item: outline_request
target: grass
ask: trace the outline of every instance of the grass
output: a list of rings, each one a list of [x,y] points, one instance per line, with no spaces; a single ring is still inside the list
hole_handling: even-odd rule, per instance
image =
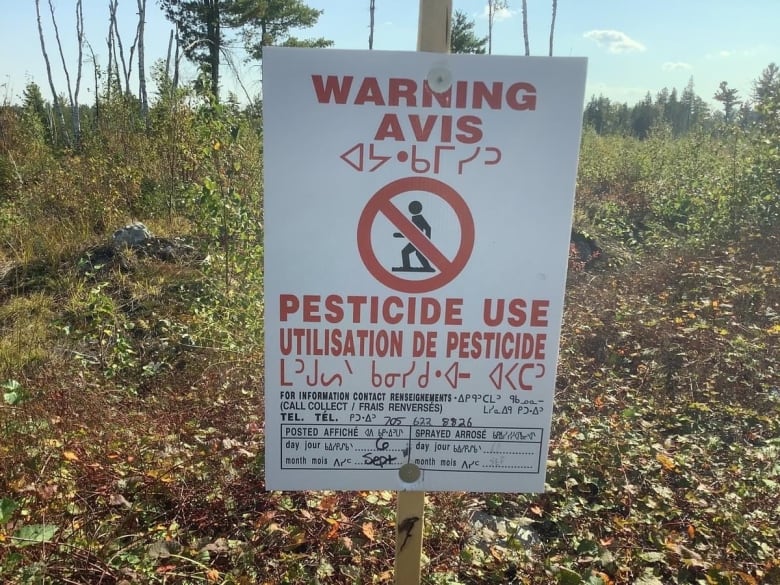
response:
[[[0,572],[7,583],[388,583],[392,581],[394,501],[393,493],[265,492],[263,486],[262,360],[259,354],[216,350],[198,336],[197,300],[201,298],[203,275],[196,269],[139,257],[132,260],[132,272],[115,268],[96,277],[65,266],[36,291],[10,296],[0,311],[3,375],[18,382],[20,400],[1,405]],[[424,584],[541,583],[579,584],[780,583],[780,463],[780,397],[777,390],[780,347],[778,240],[772,237],[699,252],[673,251],[570,275],[546,493],[537,495],[443,493],[427,495]],[[541,538],[531,549],[509,533],[504,543],[480,548],[471,538],[468,512],[477,509],[509,517],[508,531],[531,527]]]

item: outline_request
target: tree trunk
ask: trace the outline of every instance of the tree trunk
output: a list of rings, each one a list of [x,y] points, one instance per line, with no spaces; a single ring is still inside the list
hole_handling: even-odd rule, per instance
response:
[[[553,56],[554,35],[557,13],[557,0],[552,0],[552,14],[550,31],[549,46],[549,56]]]
[[[138,44],[138,64],[139,86],[139,97],[142,117],[147,121],[148,115],[148,101],[145,74],[144,51],[144,30],[145,20],[146,0],[137,0],[139,15],[137,34]]]
[[[374,34],[375,20],[375,0],[370,0],[370,8],[369,6],[370,14],[370,24],[369,45],[369,50],[373,49]]]
[[[73,99],[73,113],[72,118],[75,143],[80,149],[81,141],[81,123],[79,97],[83,68],[84,21],[82,0],[77,0],[76,5],[76,23],[78,46],[78,58],[76,80]]]
[[[51,17],[58,49],[66,81],[71,112],[71,121],[74,143],[77,149],[80,144],[80,116],[78,98],[81,80],[83,59],[83,13],[81,0],[77,0],[76,5],[76,27],[78,43],[78,57],[76,83],[74,91],[64,54],[60,38],[53,5],[52,0],[48,0]]]
[[[522,9],[523,31],[525,53],[525,57],[530,55],[530,50],[528,28],[528,19],[527,4],[527,0],[522,0]]]
[[[121,90],[121,79],[124,79],[125,83],[124,92],[128,95],[130,92],[129,81],[132,64],[130,66],[130,71],[128,68],[127,62],[125,58],[123,46],[119,32],[117,23],[116,12],[118,5],[118,0],[113,0],[112,22],[113,30],[113,38],[115,42],[114,51],[114,59],[117,77]],[[119,66],[120,62],[122,66],[123,77],[119,78]],[[120,54],[116,55],[116,50],[118,48]]]
[[[220,23],[220,4],[219,0],[208,0],[207,37],[211,83],[211,91],[217,100],[219,99],[220,67],[221,36]]]
[[[488,54],[492,56],[492,40],[493,26],[495,10],[495,0],[488,0]]]
[[[56,122],[52,124],[52,138],[56,143],[56,129],[58,122],[64,133],[65,124],[64,115],[60,101],[53,82],[50,61],[46,49],[41,20],[40,11],[40,0],[35,0],[36,13],[40,43],[46,67],[48,81],[52,95],[52,102],[55,114]],[[67,143],[67,133],[65,133],[66,138]]]
[[[90,52],[93,66],[94,81],[95,93],[94,91],[95,103],[95,126],[99,126],[100,122],[100,115],[99,86],[100,72],[97,60],[93,48],[89,42],[85,40],[85,43]]]
[[[170,73],[171,55],[173,47],[174,37],[174,30],[171,30],[169,37],[165,66],[165,79],[170,81]]]
[[[109,29],[107,41],[108,55],[107,77],[106,94],[106,98],[107,102],[110,102],[111,96],[111,91],[113,86],[114,64],[114,56],[115,52],[114,41],[114,24],[116,17],[116,0],[109,0]],[[98,90],[96,87],[96,93]]]
[[[172,82],[172,89],[175,91],[178,87],[179,76],[180,70],[180,61],[181,57],[180,53],[181,47],[181,42],[179,37],[178,26],[177,24],[175,34],[175,44],[174,67],[174,72]]]

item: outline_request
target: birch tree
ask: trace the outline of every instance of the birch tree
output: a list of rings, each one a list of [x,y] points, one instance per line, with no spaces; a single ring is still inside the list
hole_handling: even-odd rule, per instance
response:
[[[550,30],[549,45],[549,56],[553,56],[553,52],[554,36],[555,28],[557,13],[557,0],[552,0],[552,13]]]
[[[56,118],[61,128],[65,129],[65,121],[61,103],[53,81],[51,65],[46,46],[43,30],[40,9],[40,0],[35,0],[36,16],[40,43],[47,73],[47,78],[52,96],[52,102]],[[56,131],[57,123],[52,124],[52,135],[56,140]]]
[[[488,0],[488,54],[492,54],[493,27],[495,19],[496,13],[502,10],[508,9],[508,0]]]
[[[373,49],[374,34],[375,20],[375,0],[370,0],[369,10],[370,14],[370,21],[369,46],[369,50]]]
[[[528,29],[528,19],[527,0],[522,0],[522,20],[525,56],[529,56],[530,54],[529,36]]]
[[[145,73],[144,50],[144,30],[145,22],[146,0],[137,0],[138,12],[137,42],[138,50],[138,64],[139,86],[139,97],[141,109],[141,114],[145,120],[148,115],[148,104]]]

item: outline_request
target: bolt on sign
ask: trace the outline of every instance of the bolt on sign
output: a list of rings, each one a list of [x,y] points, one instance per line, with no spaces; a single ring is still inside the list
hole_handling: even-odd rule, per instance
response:
[[[267,47],[263,58],[265,206],[266,483],[268,489],[304,489],[543,492],[552,410],[587,62],[581,58],[536,58],[395,52],[320,50]]]

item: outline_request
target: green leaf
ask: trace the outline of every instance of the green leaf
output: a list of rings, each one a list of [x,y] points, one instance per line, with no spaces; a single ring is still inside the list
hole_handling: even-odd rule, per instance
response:
[[[0,385],[1,389],[2,388],[8,391],[2,394],[5,403],[12,406],[18,404],[23,399],[23,390],[21,385],[17,380],[11,379]]]
[[[59,530],[58,525],[48,524],[36,524],[24,526],[15,531],[12,538],[18,540],[15,544],[20,547],[30,546],[47,542],[51,540]]]
[[[664,555],[662,552],[654,551],[649,552],[639,553],[639,558],[647,562],[659,562],[664,560]]]
[[[14,500],[7,498],[2,498],[0,501],[0,524],[5,524],[10,520],[11,516],[16,509],[18,509],[18,504]]]
[[[16,404],[20,401],[21,395],[16,392],[9,392],[3,394],[3,398],[5,403],[12,406]]]

